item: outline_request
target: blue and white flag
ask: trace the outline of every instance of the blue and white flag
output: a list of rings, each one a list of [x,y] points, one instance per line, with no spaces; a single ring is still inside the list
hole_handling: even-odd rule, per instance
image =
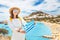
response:
[[[34,20],[33,20],[29,22],[24,26],[24,30],[27,32],[25,33],[29,32],[33,27],[34,29]]]

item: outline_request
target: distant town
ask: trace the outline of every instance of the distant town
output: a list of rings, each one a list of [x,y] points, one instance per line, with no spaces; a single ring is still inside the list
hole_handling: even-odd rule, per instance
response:
[[[60,15],[53,16],[53,15],[48,14],[41,11],[39,11],[31,13],[29,16],[27,16],[23,18],[27,21],[31,21],[33,19],[36,21],[44,21],[53,23],[57,23],[60,24]]]

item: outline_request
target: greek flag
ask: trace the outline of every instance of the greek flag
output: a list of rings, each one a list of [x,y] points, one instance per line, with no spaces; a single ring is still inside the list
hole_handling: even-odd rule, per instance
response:
[[[26,31],[26,33],[30,31],[30,30],[34,28],[34,20],[33,20],[29,22],[24,26],[24,30]]]

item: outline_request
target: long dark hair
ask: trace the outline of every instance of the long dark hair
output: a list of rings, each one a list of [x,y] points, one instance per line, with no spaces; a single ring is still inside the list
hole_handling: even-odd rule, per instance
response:
[[[20,11],[20,9],[16,7],[14,7],[9,10],[10,12],[10,18],[14,18],[13,10],[15,9],[19,11],[18,14]],[[18,15],[16,15],[16,18],[18,18]]]

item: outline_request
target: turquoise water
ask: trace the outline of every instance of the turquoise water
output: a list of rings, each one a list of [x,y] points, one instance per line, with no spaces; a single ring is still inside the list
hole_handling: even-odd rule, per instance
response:
[[[42,36],[47,35],[51,35],[51,31],[48,26],[47,27],[44,23],[38,22],[34,25],[34,23],[32,22],[30,22],[28,26],[31,24],[33,24],[32,26],[33,28],[27,32],[25,36],[26,36],[26,40],[51,40],[47,38],[43,38]],[[0,24],[0,28],[3,28],[9,31],[9,34],[7,35],[11,36],[12,35],[12,31],[11,30],[8,26],[9,25]],[[25,31],[27,31],[26,29]]]
[[[39,22],[35,24],[33,29],[31,30],[27,33],[26,34],[26,40],[51,40],[47,38],[43,38],[42,36],[47,35],[51,35],[51,31],[48,26],[47,26],[42,23]]]

